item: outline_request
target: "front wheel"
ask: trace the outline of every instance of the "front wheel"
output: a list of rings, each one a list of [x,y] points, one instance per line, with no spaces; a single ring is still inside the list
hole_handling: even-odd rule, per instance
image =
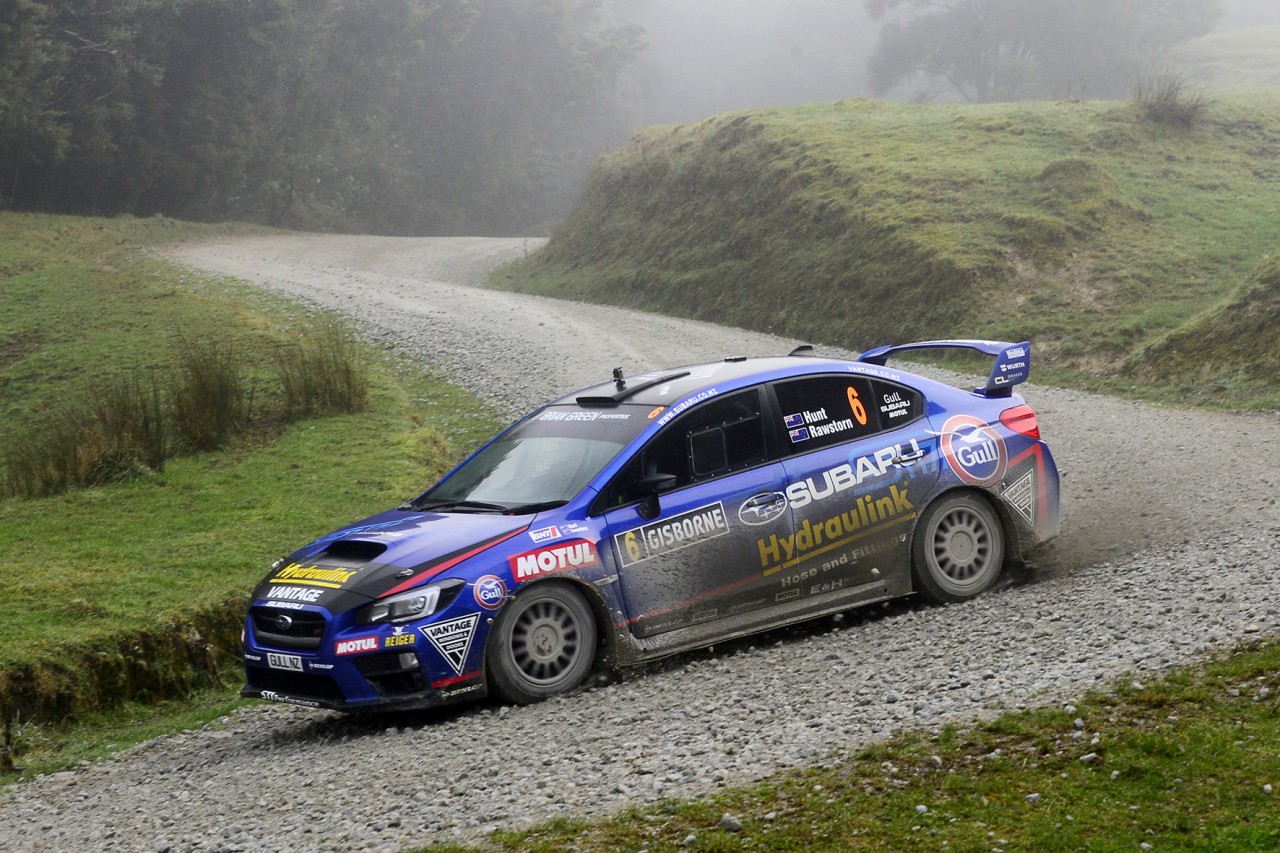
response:
[[[503,699],[518,704],[528,704],[575,689],[585,680],[594,663],[597,646],[595,623],[591,608],[580,593],[565,585],[542,583],[532,587],[508,601],[500,612],[491,635],[487,652],[488,666],[492,685]]]
[[[943,497],[929,507],[917,528],[913,549],[912,574],[917,590],[937,603],[957,602],[972,598],[992,586],[1001,574],[1005,552],[1003,530],[996,514],[986,501],[974,495],[962,493]]]

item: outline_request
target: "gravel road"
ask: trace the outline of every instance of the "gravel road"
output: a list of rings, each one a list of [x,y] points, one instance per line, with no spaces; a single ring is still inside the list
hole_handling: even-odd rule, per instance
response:
[[[488,704],[367,721],[285,706],[246,708],[215,726],[147,743],[105,763],[20,783],[0,794],[0,850],[299,851],[397,850],[434,841],[474,841],[491,828],[520,826],[561,815],[598,815],[626,806],[741,784],[792,766],[819,763],[895,732],[1063,700],[1127,673],[1140,680],[1243,640],[1280,635],[1280,423],[1275,416],[1237,416],[1167,409],[1033,385],[1024,388],[1063,471],[1063,534],[1036,555],[1036,566],[976,601],[941,608],[906,602],[859,611],[681,658],[601,683],[583,694],[522,709]],[[785,354],[797,341],[616,309],[481,290],[475,286],[493,265],[539,247],[536,240],[284,236],[232,240],[175,248],[172,258],[202,270],[231,275],[353,316],[368,336],[469,388],[511,417],[555,394],[605,378],[616,365],[630,373],[737,354]]]

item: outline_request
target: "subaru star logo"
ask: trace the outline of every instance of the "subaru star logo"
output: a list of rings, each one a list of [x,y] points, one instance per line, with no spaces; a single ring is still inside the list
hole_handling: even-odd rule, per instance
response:
[[[787,511],[787,503],[786,496],[778,491],[759,495],[752,497],[741,506],[738,513],[739,520],[744,524],[750,526],[759,526],[767,524],[781,517]]]
[[[287,614],[282,613],[276,616],[274,623],[277,630],[283,633],[288,632],[293,623],[292,617]]]

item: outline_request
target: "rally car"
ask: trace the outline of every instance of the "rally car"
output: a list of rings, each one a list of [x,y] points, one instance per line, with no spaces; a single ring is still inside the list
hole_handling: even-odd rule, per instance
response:
[[[1058,533],[1060,479],[1033,412],[1012,389],[1029,376],[1030,344],[955,340],[880,347],[849,361],[815,357],[804,347],[785,357],[741,358],[614,379],[553,401],[501,432],[423,494],[402,505],[320,538],[277,562],[254,593],[243,635],[246,696],[343,711],[420,708],[491,695],[527,704],[580,687],[596,666],[622,666],[915,592],[937,602],[961,602],[991,587],[1006,566]],[[886,366],[890,356],[957,347],[995,358],[983,387],[969,391]]]

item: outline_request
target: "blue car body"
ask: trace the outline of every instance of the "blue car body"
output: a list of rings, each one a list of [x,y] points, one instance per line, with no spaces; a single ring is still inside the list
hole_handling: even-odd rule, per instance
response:
[[[279,560],[254,593],[244,633],[245,696],[346,711],[429,707],[490,694],[522,703],[572,689],[598,664],[625,665],[919,591],[938,601],[960,601],[991,587],[1002,568],[1058,533],[1059,475],[1030,408],[1012,389],[1029,374],[1030,345],[980,341],[938,341],[869,350],[853,362],[807,356],[736,359],[612,380],[554,401],[517,421],[413,501],[336,531]],[[908,351],[952,348],[970,349],[996,359],[985,385],[968,391],[890,367],[887,360]]]

